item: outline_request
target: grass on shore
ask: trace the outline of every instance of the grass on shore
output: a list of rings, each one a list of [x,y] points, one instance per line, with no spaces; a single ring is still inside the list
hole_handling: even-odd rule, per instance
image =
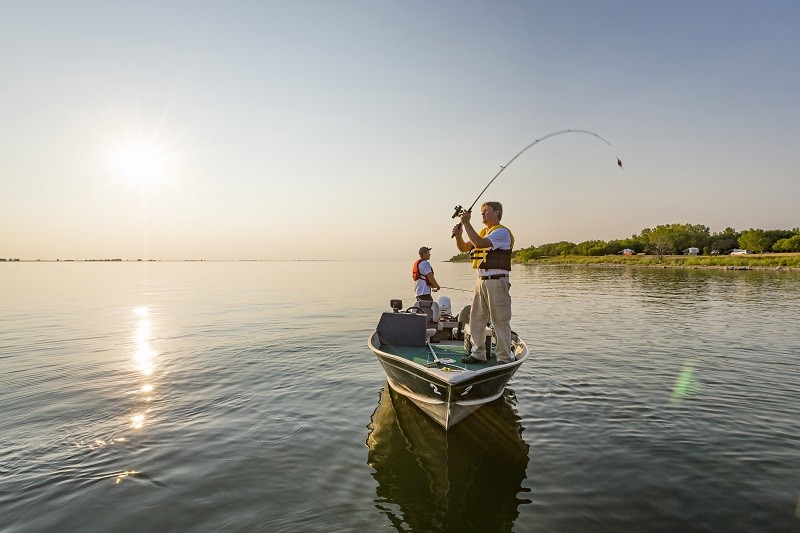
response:
[[[777,267],[800,268],[800,253],[773,253],[771,254],[754,254],[731,256],[685,256],[681,255],[660,257],[653,255],[624,256],[618,255],[594,256],[580,256],[574,255],[545,257],[524,263],[527,264],[608,264],[638,266],[710,267],[743,267],[762,268]]]

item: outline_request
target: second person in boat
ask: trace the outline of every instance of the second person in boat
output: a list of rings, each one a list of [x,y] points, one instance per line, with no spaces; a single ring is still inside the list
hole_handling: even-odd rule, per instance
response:
[[[419,259],[412,265],[412,278],[415,283],[415,292],[416,300],[425,300],[432,301],[431,291],[438,291],[440,287],[434,276],[434,273],[429,261],[431,256],[430,252],[431,248],[423,246],[419,250]]]

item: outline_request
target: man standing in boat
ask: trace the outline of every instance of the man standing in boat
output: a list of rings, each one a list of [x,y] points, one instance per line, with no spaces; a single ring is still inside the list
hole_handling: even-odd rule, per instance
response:
[[[471,212],[467,210],[461,214],[461,223],[452,228],[458,249],[462,252],[469,252],[473,267],[479,271],[470,312],[470,330],[472,334],[472,353],[462,358],[463,363],[481,364],[486,362],[488,357],[482,332],[488,322],[492,324],[496,338],[496,353],[498,365],[515,361],[511,344],[512,335],[510,323],[511,315],[510,278],[511,260],[514,238],[510,230],[500,224],[503,209],[501,203],[492,201],[483,203],[480,210],[484,227],[477,233],[470,222]],[[462,231],[466,231],[469,240],[465,242]]]
[[[431,256],[430,252],[431,248],[423,246],[419,250],[419,254],[420,258],[413,264],[412,271],[412,278],[415,282],[415,292],[416,300],[423,300],[432,301],[431,290],[438,291],[440,287],[434,276],[433,269],[429,262]]]

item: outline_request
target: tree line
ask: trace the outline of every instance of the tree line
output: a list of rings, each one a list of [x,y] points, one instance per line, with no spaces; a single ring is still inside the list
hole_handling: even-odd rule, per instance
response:
[[[606,241],[598,240],[590,240],[579,243],[563,241],[524,248],[513,251],[513,259],[523,262],[545,257],[574,255],[583,256],[615,255],[627,250],[637,254],[668,255],[684,253],[691,248],[697,248],[703,255],[721,255],[730,253],[734,249],[744,249],[754,253],[773,252],[800,252],[800,227],[789,230],[767,230],[750,228],[739,232],[730,227],[720,232],[712,232],[706,225],[674,223],[647,228],[629,238]],[[468,254],[459,254],[450,260],[468,260]]]

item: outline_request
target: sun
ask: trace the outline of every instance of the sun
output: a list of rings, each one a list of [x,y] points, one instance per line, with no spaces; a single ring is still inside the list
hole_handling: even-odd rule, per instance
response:
[[[152,144],[141,142],[131,142],[118,147],[114,154],[114,166],[118,175],[126,181],[144,188],[152,186],[162,181],[166,174],[166,159],[160,149]]]

